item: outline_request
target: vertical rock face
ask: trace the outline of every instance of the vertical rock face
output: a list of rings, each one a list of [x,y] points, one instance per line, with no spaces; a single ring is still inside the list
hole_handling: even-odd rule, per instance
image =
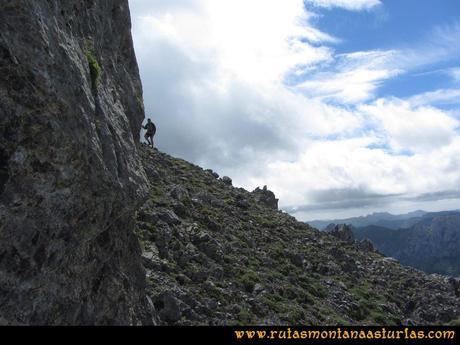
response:
[[[135,144],[139,138],[139,129],[143,118],[142,91],[130,33],[130,18],[127,0],[1,0],[0,5],[0,313],[0,323],[19,324],[133,324],[149,320],[144,299],[144,273],[140,260],[138,241],[132,232],[135,209],[146,195],[147,184]]]

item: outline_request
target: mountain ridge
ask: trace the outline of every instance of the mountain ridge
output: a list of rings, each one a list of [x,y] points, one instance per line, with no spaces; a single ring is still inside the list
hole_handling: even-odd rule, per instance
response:
[[[376,247],[380,251],[386,255],[394,257],[399,260],[404,264],[412,266],[422,270],[428,273],[435,273],[460,276],[460,252],[458,249],[460,246],[460,212],[456,211],[445,211],[443,212],[427,213],[422,216],[420,220],[408,228],[395,230],[376,226],[370,226],[359,228],[353,228],[353,232],[356,238],[361,239],[368,238]]]
[[[410,226],[421,218],[425,214],[429,212],[421,210],[417,210],[403,214],[399,214],[395,215],[388,212],[376,212],[364,216],[352,217],[343,219],[321,220],[317,220],[307,221],[307,223],[323,231],[329,224],[348,224],[357,227],[362,227],[372,225],[387,227],[392,229],[405,228]]]

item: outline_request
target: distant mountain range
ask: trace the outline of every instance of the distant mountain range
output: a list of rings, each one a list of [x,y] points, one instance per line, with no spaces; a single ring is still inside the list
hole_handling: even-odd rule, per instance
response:
[[[409,228],[420,220],[423,215],[427,214],[427,212],[420,210],[415,211],[404,214],[395,215],[385,212],[373,213],[369,215],[343,219],[323,220],[317,220],[306,222],[311,226],[320,230],[324,230],[329,224],[347,224],[356,227],[364,227],[372,225],[385,227],[390,229]]]
[[[419,217],[410,218],[406,220],[406,224],[414,223],[409,227],[396,230],[391,228],[377,225],[369,225],[362,227],[352,227],[353,233],[356,239],[369,239],[380,252],[388,256],[396,258],[403,264],[414,267],[429,273],[437,273],[455,276],[460,276],[460,211],[445,211],[447,212],[426,213]],[[397,221],[393,221],[388,224],[395,224]]]

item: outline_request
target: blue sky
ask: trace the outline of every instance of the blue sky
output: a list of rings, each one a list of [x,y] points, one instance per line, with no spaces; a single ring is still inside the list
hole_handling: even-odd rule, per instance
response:
[[[403,0],[384,1],[373,9],[365,11],[350,11],[340,8],[321,9],[307,2],[305,6],[319,14],[315,22],[316,26],[321,30],[339,38],[343,41],[335,47],[337,53],[348,53],[356,51],[399,49],[410,49],[417,45],[421,45],[432,36],[434,29],[458,25],[460,10],[460,1],[454,0],[431,1]],[[401,75],[385,83],[377,92],[377,97],[386,97],[391,96],[404,97],[438,88],[455,86],[455,81],[445,72],[450,68],[460,66],[460,55],[451,55],[440,61],[416,68],[409,73]]]
[[[337,47],[338,53],[342,53],[362,50],[389,49],[410,45],[431,34],[433,28],[457,23],[460,10],[460,3],[456,0],[424,1],[416,0],[383,0],[380,4],[370,10],[360,11],[351,11],[341,8],[320,8],[306,1],[306,7],[319,14],[315,24],[319,29],[344,40],[344,44]]]
[[[450,0],[232,0],[130,0],[133,25],[133,36],[143,84],[146,111],[158,126],[157,145],[162,150],[232,177],[236,185],[250,190],[266,184],[280,199],[280,206],[300,219],[333,218],[360,215],[376,211],[405,212],[417,209],[434,210],[460,208],[460,39],[460,1]]]

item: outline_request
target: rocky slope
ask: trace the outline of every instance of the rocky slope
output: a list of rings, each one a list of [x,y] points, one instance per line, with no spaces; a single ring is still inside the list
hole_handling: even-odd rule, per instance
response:
[[[147,184],[135,145],[139,140],[139,130],[143,117],[141,85],[130,32],[130,16],[127,0],[1,0],[0,6],[0,324],[132,324],[149,321],[144,291],[145,273],[141,263],[139,243],[133,233],[135,210],[146,194]]]
[[[355,236],[360,239],[367,238],[371,240],[379,251],[386,255],[398,259],[401,263],[415,267],[429,273],[438,273],[456,276],[460,276],[460,212],[440,212],[436,213],[429,213],[425,215],[415,224],[409,228],[396,230],[373,226],[353,229]]]
[[[355,242],[349,228],[338,228],[330,234],[316,230],[276,209],[274,195],[265,188],[251,192],[232,187],[230,178],[218,178],[217,174],[151,149],[143,148],[142,155],[148,177],[151,183],[150,196],[137,215],[137,232],[142,244],[143,263],[147,270],[148,294],[157,311],[159,324],[199,325],[244,324],[434,324],[447,322],[460,317],[460,300],[459,281],[436,275],[427,275],[412,268],[402,266],[397,262],[374,251],[369,242]]]

